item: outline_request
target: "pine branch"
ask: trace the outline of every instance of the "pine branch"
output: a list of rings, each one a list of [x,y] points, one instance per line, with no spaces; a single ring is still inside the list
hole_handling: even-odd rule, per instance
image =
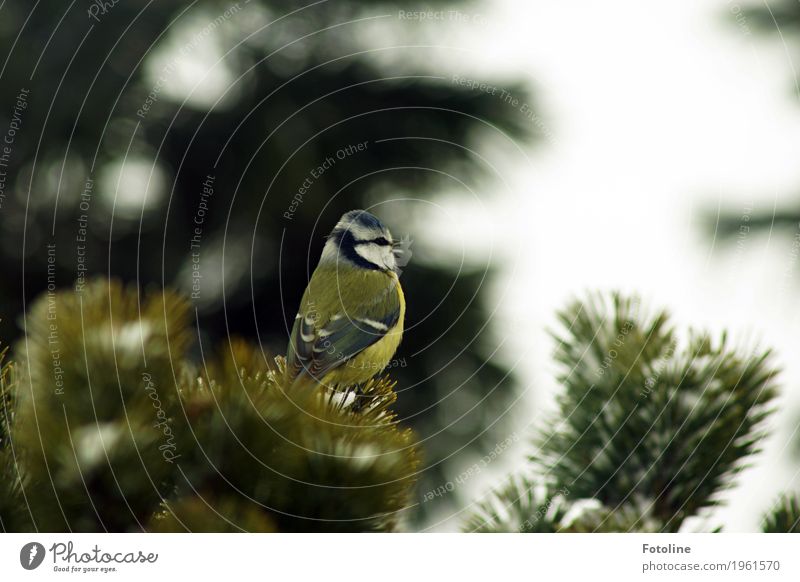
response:
[[[118,284],[96,281],[77,294],[69,290],[45,295],[37,300],[26,317],[27,337],[17,347],[19,382],[14,426],[12,436],[27,475],[25,491],[31,508],[34,529],[49,531],[124,531],[140,529],[172,487],[173,467],[160,449],[168,439],[166,432],[178,401],[173,366],[179,367],[189,340],[186,302],[173,294],[157,292],[140,299],[137,289],[125,289]]]
[[[764,517],[762,523],[762,531],[766,533],[800,533],[800,496],[796,494],[783,494],[774,506]]]
[[[0,531],[4,532],[23,531],[30,529],[24,499],[21,493],[22,480],[17,462],[15,460],[10,438],[11,431],[14,419],[14,380],[12,364],[4,362],[6,350],[2,350],[0,354],[0,477],[0,523]]]
[[[571,499],[569,490],[564,488],[556,490],[549,486],[529,478],[518,476],[513,478],[503,487],[489,494],[488,498],[473,509],[463,528],[466,532],[497,533],[586,533],[609,532],[655,532],[660,530],[663,524],[651,515],[648,507],[640,507],[633,503],[619,508],[611,508],[603,505],[595,499]]]
[[[2,449],[0,453],[0,474],[2,478],[0,482],[0,532],[17,532],[30,530],[30,524],[24,499],[21,490],[21,477],[19,473],[18,466],[9,450]]]
[[[677,530],[685,518],[718,503],[718,495],[742,468],[742,460],[756,452],[763,421],[769,412],[767,405],[775,395],[774,379],[777,372],[771,365],[769,352],[754,355],[742,354],[729,348],[725,336],[716,344],[705,334],[692,334],[687,346],[681,350],[663,311],[650,316],[640,312],[638,299],[614,295],[608,297],[592,296],[586,302],[575,302],[559,316],[565,328],[559,336],[556,357],[562,364],[565,392],[559,403],[560,417],[540,440],[533,459],[557,486],[569,488],[577,498],[595,498],[612,509],[634,501],[649,508],[668,530]]]
[[[492,533],[554,533],[560,530],[569,507],[567,500],[570,491],[562,490],[554,491],[545,485],[536,483],[531,479],[521,476],[510,478],[507,484],[495,492],[490,493],[487,499],[477,504],[466,521],[463,530],[467,532]]]
[[[277,528],[270,515],[255,504],[233,497],[218,498],[211,494],[184,497],[166,504],[164,510],[154,515],[149,524],[148,531],[164,533],[185,532],[235,533],[244,532],[276,532]]]
[[[390,406],[395,402],[394,383],[384,378],[335,394],[321,387],[305,392],[289,392],[282,358],[268,359],[255,347],[235,341],[195,371],[185,358],[190,339],[187,301],[166,291],[140,298],[137,290],[98,280],[78,295],[70,291],[49,294],[37,300],[26,317],[27,338],[17,346],[19,380],[13,392],[8,387],[8,366],[0,373],[0,468],[4,476],[0,490],[0,516],[3,528],[55,531],[201,531],[394,530],[408,505],[420,457],[411,431],[399,427]],[[12,442],[20,460],[23,481],[6,445]],[[21,494],[30,506],[30,520],[23,522],[20,509],[25,507]]]
[[[5,360],[7,350],[0,350],[0,450],[5,450],[10,444],[10,434],[13,421],[14,407],[14,397],[12,389],[13,384],[11,379],[12,371],[12,365]]]
[[[259,351],[245,344],[234,344],[222,361],[208,365],[208,373],[186,384],[182,392],[187,434],[193,434],[192,442],[183,442],[179,466],[186,479],[179,485],[176,500],[167,503],[167,511],[177,508],[177,519],[158,525],[162,531],[190,513],[189,522],[206,523],[208,512],[189,500],[198,492],[250,504],[259,513],[248,516],[249,526],[282,531],[381,531],[394,530],[408,505],[419,462],[412,432],[399,428],[389,407],[394,401],[393,383],[385,378],[369,381],[358,395],[352,392],[331,394],[321,389],[305,393],[290,393],[284,375],[282,357],[270,362]]]
[[[775,392],[774,379],[777,373],[770,363],[770,353],[746,355],[729,348],[725,337],[715,344],[706,334],[692,334],[682,350],[665,312],[643,313],[638,298],[597,294],[573,303],[558,316],[564,330],[554,336],[558,344],[555,357],[562,367],[559,379],[565,389],[558,401],[558,415],[538,434],[532,458],[534,472],[552,494],[536,494],[529,480],[516,481],[492,495],[468,521],[467,529],[482,531],[522,531],[526,523],[534,524],[533,531],[677,531],[684,519],[718,503],[719,493],[731,485],[746,458],[756,452]]]
[[[573,509],[576,513],[575,517],[559,530],[562,533],[619,533],[642,532],[658,532],[663,530],[663,523],[652,515],[651,507],[634,503],[617,507],[611,507],[600,504],[597,500],[585,500],[580,503],[576,503]]]

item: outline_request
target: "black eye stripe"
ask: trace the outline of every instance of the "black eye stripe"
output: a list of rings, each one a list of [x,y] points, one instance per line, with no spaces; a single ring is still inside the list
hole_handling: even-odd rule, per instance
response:
[[[356,240],[354,244],[357,245],[375,244],[381,246],[391,246],[392,243],[383,237],[373,239],[369,240]]]

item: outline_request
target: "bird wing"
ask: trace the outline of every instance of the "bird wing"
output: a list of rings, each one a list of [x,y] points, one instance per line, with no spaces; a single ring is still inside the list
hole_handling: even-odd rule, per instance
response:
[[[382,339],[398,322],[401,311],[400,299],[395,280],[365,301],[342,300],[327,320],[322,322],[312,306],[316,304],[306,296],[296,318],[289,343],[287,358],[287,368],[293,378],[307,374],[318,380],[330,371],[346,362],[368,347]]]

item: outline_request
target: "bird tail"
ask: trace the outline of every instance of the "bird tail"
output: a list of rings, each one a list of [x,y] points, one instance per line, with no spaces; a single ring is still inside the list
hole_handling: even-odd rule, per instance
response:
[[[286,380],[284,385],[288,387],[288,391],[293,393],[304,392],[310,392],[315,388],[323,385],[321,381],[315,377],[307,370],[301,368],[287,366],[285,373]]]

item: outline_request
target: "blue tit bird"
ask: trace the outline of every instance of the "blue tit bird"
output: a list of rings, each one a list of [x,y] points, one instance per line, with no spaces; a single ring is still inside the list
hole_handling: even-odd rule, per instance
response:
[[[363,210],[354,210],[344,214],[333,229],[326,242],[319,262],[306,288],[294,323],[287,350],[287,374],[293,388],[322,384],[329,387],[358,385],[365,382],[385,368],[394,354],[402,338],[405,309],[405,298],[399,281],[396,249],[399,243],[394,241],[390,232],[377,217]]]

